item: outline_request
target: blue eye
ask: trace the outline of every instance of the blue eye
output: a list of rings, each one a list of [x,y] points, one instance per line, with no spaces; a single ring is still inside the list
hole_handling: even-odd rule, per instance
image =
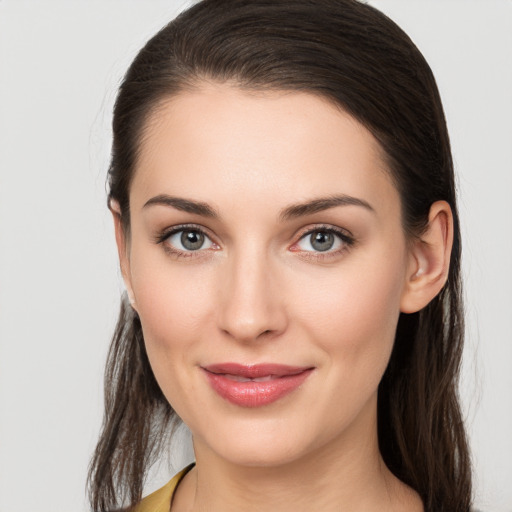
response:
[[[200,230],[191,228],[187,229],[182,228],[173,232],[165,237],[162,241],[169,245],[174,249],[181,252],[185,252],[196,251],[213,247],[213,243],[207,235]]]

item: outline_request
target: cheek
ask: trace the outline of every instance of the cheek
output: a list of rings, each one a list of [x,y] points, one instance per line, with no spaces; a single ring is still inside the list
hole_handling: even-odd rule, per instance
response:
[[[211,297],[207,294],[203,293],[209,277],[201,266],[189,267],[185,270],[178,264],[170,264],[166,257],[153,251],[135,248],[132,252],[131,263],[132,285],[143,329],[147,352],[158,381],[159,372],[169,373],[169,364],[180,369],[187,354],[187,349],[192,341],[198,338],[203,329],[205,318],[210,316]]]
[[[194,416],[189,417],[190,404],[194,404],[200,408],[208,405],[202,403],[203,397],[198,388],[194,373],[196,371],[194,355],[194,347],[205,331],[205,319],[211,317],[210,309],[211,297],[204,293],[204,281],[206,276],[194,275],[194,271],[179,269],[179,265],[174,267],[167,261],[162,262],[157,258],[149,258],[144,255],[134,253],[132,257],[132,284],[137,304],[137,308],[142,326],[147,355],[157,383],[171,405],[188,425],[193,425]]]
[[[328,364],[333,366],[339,379],[341,373],[348,384],[376,387],[386,367],[393,347],[397,323],[400,312],[400,300],[402,292],[405,260],[396,256],[385,263],[370,258],[358,260],[356,265],[341,266],[338,272],[321,279],[308,295],[307,299],[296,303],[297,310],[296,317],[302,320],[302,328],[308,331],[308,337],[315,340],[316,345],[321,349]]]

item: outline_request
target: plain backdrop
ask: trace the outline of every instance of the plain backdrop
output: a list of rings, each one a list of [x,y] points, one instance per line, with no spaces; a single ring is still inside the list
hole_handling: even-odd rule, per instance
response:
[[[87,510],[84,487],[87,466],[101,424],[103,364],[116,317],[121,287],[111,222],[106,206],[105,175],[109,157],[111,108],[121,76],[143,42],[187,4],[183,1],[45,0],[0,0],[0,512],[66,512]],[[463,225],[468,339],[464,363],[462,394],[475,466],[475,504],[485,512],[512,512],[512,12],[511,0],[376,0],[372,3],[401,25],[425,54],[438,80],[450,130],[459,185],[460,208]],[[160,485],[192,457],[186,433],[177,442],[171,468],[161,466],[148,483],[148,492]]]

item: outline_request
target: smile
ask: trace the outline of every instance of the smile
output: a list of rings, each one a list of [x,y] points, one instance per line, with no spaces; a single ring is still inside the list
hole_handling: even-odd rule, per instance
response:
[[[252,408],[267,405],[276,401],[293,391],[301,385],[313,371],[314,367],[299,367],[275,364],[243,365],[235,363],[223,363],[201,367],[211,386],[221,397],[237,406]]]

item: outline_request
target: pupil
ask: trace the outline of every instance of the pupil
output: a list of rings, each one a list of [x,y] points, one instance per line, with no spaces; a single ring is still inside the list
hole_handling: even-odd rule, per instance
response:
[[[311,235],[311,244],[313,248],[319,251],[324,251],[328,250],[333,247],[334,241],[334,234],[327,232],[316,232]]]
[[[189,250],[195,250],[200,249],[204,242],[204,235],[196,231],[184,231],[181,236],[181,242],[184,247]]]

